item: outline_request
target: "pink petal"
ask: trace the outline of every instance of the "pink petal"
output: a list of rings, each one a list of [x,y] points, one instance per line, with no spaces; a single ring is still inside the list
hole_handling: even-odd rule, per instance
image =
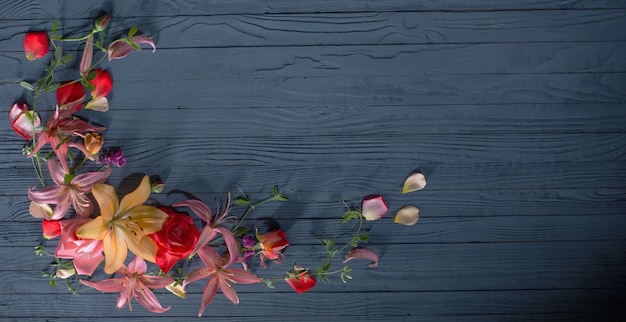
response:
[[[207,284],[204,289],[202,299],[202,303],[199,311],[199,315],[197,316],[201,317],[204,311],[209,304],[211,304],[215,297],[217,292],[218,278],[213,277]]]
[[[156,297],[150,289],[140,284],[139,289],[135,291],[135,298],[143,307],[152,312],[157,313],[162,313],[170,309],[171,307],[163,308],[160,303]]]
[[[206,267],[200,267],[191,272],[184,281],[183,283],[183,287],[184,287],[190,283],[194,282],[207,277],[210,276],[215,273],[215,269],[210,268]]]
[[[154,289],[163,288],[175,282],[174,278],[163,276],[156,276],[144,275],[140,277],[141,282],[146,286],[152,289]]]
[[[36,192],[32,190],[35,187],[30,187],[28,191],[28,195],[30,200],[38,204],[57,204],[61,203],[67,199],[67,187],[62,185],[56,185],[43,188]]]
[[[229,282],[229,280],[225,278],[222,274],[218,274],[217,277],[219,278],[219,282],[220,288],[224,294],[233,304],[237,304],[239,303],[239,299],[236,293],[236,292],[232,286]]]
[[[213,268],[221,266],[221,257],[213,248],[209,246],[204,246],[206,247],[201,248],[198,254],[203,262],[207,267],[209,267]]]
[[[81,77],[82,76],[84,76],[86,72],[90,69],[92,61],[93,53],[93,34],[88,37],[85,46],[79,69]]]
[[[369,221],[373,220],[377,220],[383,217],[388,211],[388,207],[382,196],[378,195],[371,195],[364,198],[362,202],[362,214],[365,219]]]
[[[373,268],[377,267],[378,263],[378,255],[377,255],[372,251],[368,249],[360,248],[354,248],[347,254],[343,262],[344,263],[345,263],[353,259],[358,258],[368,259],[372,261],[372,263],[368,265],[370,266],[369,267]]]
[[[91,276],[96,269],[104,258],[102,251],[95,253],[81,253],[74,258],[73,262],[77,273],[79,274]]]
[[[134,49],[131,45],[124,42],[120,39],[119,39],[110,44],[107,51],[108,59],[110,61],[114,59],[121,59],[129,55]]]
[[[261,279],[253,274],[245,270],[237,268],[230,268],[224,271],[227,277],[232,281],[239,284],[251,284],[261,282]]]
[[[124,289],[124,284],[125,278],[116,278],[112,279],[109,279],[96,282],[92,282],[80,279],[80,282],[83,284],[103,292],[118,292]]]
[[[206,204],[199,200],[189,199],[191,200],[187,200],[180,202],[175,203],[171,206],[176,207],[187,207],[191,209],[196,215],[204,221],[208,223],[212,220],[212,212],[210,208]]]
[[[217,231],[213,229],[210,225],[207,224],[203,229],[193,250],[190,256],[192,256],[199,252],[203,247],[217,235]],[[205,265],[209,265],[206,262]]]
[[[71,181],[72,185],[81,191],[85,192],[89,192],[93,186],[98,183],[104,183],[106,179],[110,176],[111,172],[111,168],[107,168],[103,171],[91,172],[78,175]]]
[[[141,275],[145,274],[145,273],[147,269],[147,264],[141,257],[137,256],[129,263],[128,268],[128,274],[134,274]]]
[[[214,229],[214,230],[218,232],[222,235],[226,245],[229,252],[229,259],[228,263],[223,266],[227,266],[231,264],[238,258],[239,254],[238,248],[238,244],[234,235],[229,229],[219,227]]]
[[[65,177],[66,173],[58,162],[53,158],[52,158],[47,161],[48,163],[48,167],[52,180],[58,185],[63,185],[65,182]]]
[[[135,43],[140,44],[149,44],[152,48],[152,52],[154,52],[156,51],[156,47],[152,39],[148,37],[142,36],[136,36],[132,37],[132,39]]]

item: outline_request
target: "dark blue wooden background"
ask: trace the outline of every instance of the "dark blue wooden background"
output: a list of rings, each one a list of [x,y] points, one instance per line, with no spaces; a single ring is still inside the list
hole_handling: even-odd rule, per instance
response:
[[[134,173],[161,175],[168,191],[182,189],[210,203],[238,186],[253,198],[263,198],[274,185],[293,192],[289,202],[260,207],[251,216],[262,229],[274,218],[291,238],[285,263],[259,273],[280,275],[293,260],[311,267],[325,256],[315,237],[344,235],[336,223],[343,212],[342,198],[355,206],[367,193],[383,194],[392,208],[389,218],[372,224],[371,242],[382,257],[378,269],[368,269],[365,262],[354,263],[354,281],[319,285],[310,293],[294,294],[284,283],[271,290],[258,285],[237,287],[242,302],[235,307],[220,294],[204,315],[211,320],[304,321],[334,320],[477,321],[500,320],[626,320],[626,5],[623,1],[363,0],[104,1],[1,1],[0,9],[0,103],[6,114],[14,100],[29,96],[15,81],[39,76],[40,63],[26,62],[21,48],[25,31],[49,29],[56,18],[65,32],[82,30],[104,11],[112,15],[110,35],[119,35],[135,24],[147,35],[156,34],[158,51],[134,53],[123,60],[105,64],[114,78],[110,112],[82,114],[107,126],[107,145],[123,146],[128,165],[114,171],[109,183],[130,190]],[[51,259],[34,256],[33,247],[41,241],[39,222],[28,215],[27,187],[38,184],[30,163],[20,152],[23,142],[11,131],[7,117],[0,124],[1,179],[0,194],[0,320],[70,321],[187,320],[197,316],[203,283],[192,284],[186,301],[159,292],[162,304],[173,308],[161,316],[134,305],[134,312],[115,309],[116,295],[87,290],[79,297],[69,294],[62,284],[51,289],[40,273]],[[406,203],[421,208],[421,221],[412,228],[393,224],[391,216]],[[403,180],[415,167],[425,172],[429,183],[424,191],[400,195]],[[156,195],[158,202],[167,203],[184,199],[181,194]],[[54,97],[44,98],[41,106],[53,107]],[[51,252],[55,241],[45,242]],[[66,78],[77,77],[69,69]]]

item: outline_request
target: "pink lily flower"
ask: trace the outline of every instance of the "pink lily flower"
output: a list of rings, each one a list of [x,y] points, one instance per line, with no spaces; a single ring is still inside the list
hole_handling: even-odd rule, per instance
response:
[[[195,255],[199,250],[216,237],[218,233],[221,234],[228,249],[230,256],[231,263],[239,257],[238,246],[235,236],[228,228],[220,226],[225,222],[236,218],[233,216],[229,216],[229,211],[231,210],[230,201],[230,194],[228,194],[228,202],[222,211],[214,218],[213,218],[211,209],[204,203],[198,200],[188,200],[172,204],[173,207],[188,207],[200,218],[207,223],[204,227],[198,239],[198,241],[195,247],[189,256]]]
[[[69,147],[75,147],[86,155],[87,159],[94,160],[94,158],[85,147],[83,143],[70,141],[71,136],[83,136],[82,133],[87,132],[98,132],[104,130],[104,127],[94,127],[81,120],[61,117],[59,106],[57,106],[53,115],[47,122],[47,129],[40,132],[37,138],[37,143],[33,150],[28,156],[31,157],[35,154],[47,143],[52,147],[59,160],[64,171],[68,173],[69,171],[66,160]]]
[[[117,271],[118,274],[124,275],[123,277],[104,280],[96,282],[91,282],[80,279],[80,282],[97,290],[104,292],[120,292],[117,303],[117,308],[122,310],[127,304],[132,312],[131,297],[138,301],[143,307],[152,312],[157,313],[163,313],[171,307],[163,308],[151,289],[163,288],[173,283],[174,279],[170,277],[145,275],[147,268],[146,262],[141,257],[136,257],[130,263],[128,268],[123,264]]]
[[[90,221],[90,218],[77,216],[71,219],[63,220],[59,220],[61,228],[61,238],[55,251],[55,256],[59,258],[72,259],[77,273],[80,274],[91,276],[104,258],[103,252],[104,248],[102,240],[86,239],[78,238],[75,233],[82,225]]]
[[[199,312],[199,318],[206,308],[214,299],[217,293],[218,284],[221,290],[228,299],[235,304],[239,304],[239,299],[231,283],[248,284],[258,283],[262,280],[253,274],[244,269],[236,268],[227,268],[232,262],[228,255],[221,257],[212,247],[206,246],[199,250],[198,254],[205,266],[192,271],[188,276],[183,283],[183,287],[190,283],[206,277],[212,276],[203,291],[202,302]],[[245,264],[241,262],[245,269]]]
[[[119,39],[110,44],[107,52],[109,61],[113,59],[121,59],[129,55],[135,48],[125,39]],[[133,36],[129,40],[137,44],[149,44],[152,48],[152,52],[156,52],[156,47],[152,39],[148,37],[142,36]]]
[[[35,193],[32,186],[28,192],[29,198],[34,202],[38,204],[57,204],[49,220],[57,220],[63,218],[71,205],[79,216],[88,217],[93,211],[93,204],[87,195],[95,184],[104,182],[109,176],[111,172],[110,168],[97,172],[91,172],[77,175],[68,182],[65,179],[69,172],[64,170],[54,158],[48,161],[48,168],[51,176],[56,185],[43,188]]]

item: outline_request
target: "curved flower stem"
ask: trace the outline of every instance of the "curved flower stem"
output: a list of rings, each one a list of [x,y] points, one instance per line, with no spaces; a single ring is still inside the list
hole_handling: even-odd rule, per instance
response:
[[[231,231],[235,232],[239,227],[245,220],[249,213],[257,207],[266,203],[273,201],[282,201],[287,200],[282,194],[282,192],[277,192],[277,190],[276,189],[273,195],[253,204],[249,202],[247,208],[244,212],[241,218],[238,222],[231,230]]]

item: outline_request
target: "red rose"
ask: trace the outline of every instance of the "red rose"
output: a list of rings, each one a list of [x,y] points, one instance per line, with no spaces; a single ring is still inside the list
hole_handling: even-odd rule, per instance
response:
[[[306,292],[313,288],[316,284],[316,280],[310,275],[306,269],[300,268],[296,266],[293,271],[288,274],[285,280],[297,293],[301,293]]]
[[[48,38],[46,32],[36,31],[32,31],[27,33],[24,39],[24,50],[27,60],[33,60],[38,59],[44,57],[48,53],[49,47]]]
[[[180,259],[184,258],[190,254],[194,248],[200,235],[198,228],[194,224],[190,216],[173,211],[172,209],[161,207],[160,209],[168,214],[169,217],[159,232],[150,235],[155,242],[158,248],[156,256],[156,263],[160,268],[163,273],[167,273],[176,263]]]

